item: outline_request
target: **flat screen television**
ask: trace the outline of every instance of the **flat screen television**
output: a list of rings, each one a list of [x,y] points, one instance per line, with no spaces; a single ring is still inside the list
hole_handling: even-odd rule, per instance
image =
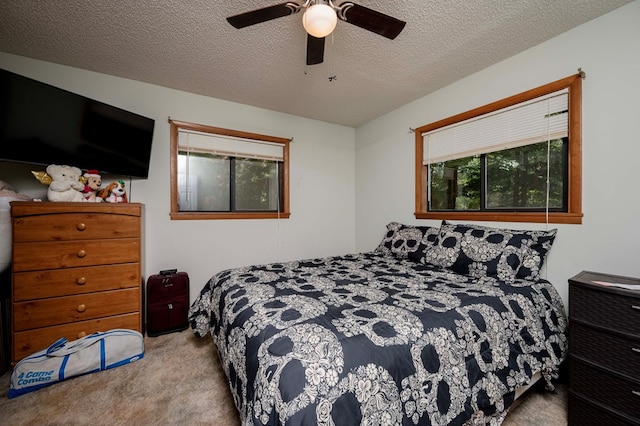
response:
[[[4,70],[0,68],[0,161],[20,162],[40,165],[59,164],[74,166],[84,170],[98,170],[102,173],[142,178],[148,178],[149,166],[155,120]]]

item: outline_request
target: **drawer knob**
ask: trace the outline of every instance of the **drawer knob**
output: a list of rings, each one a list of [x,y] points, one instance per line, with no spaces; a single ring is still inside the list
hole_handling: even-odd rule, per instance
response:
[[[76,227],[78,231],[84,231],[86,228],[86,224],[84,223],[78,223]]]
[[[84,285],[86,282],[86,278],[84,277],[80,277],[76,279],[76,283],[79,285]]]
[[[86,255],[86,251],[82,249],[77,252],[77,257],[80,258],[84,258]]]
[[[81,338],[86,336],[86,332],[84,331],[82,331],[77,334],[77,338]]]
[[[81,313],[85,311],[86,309],[86,305],[84,304],[80,304],[79,306],[78,304],[77,311]]]

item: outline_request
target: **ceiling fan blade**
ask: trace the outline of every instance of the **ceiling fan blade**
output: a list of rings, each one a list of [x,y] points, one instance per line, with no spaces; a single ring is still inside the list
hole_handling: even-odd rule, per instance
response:
[[[296,5],[289,2],[279,4],[228,17],[227,20],[231,25],[238,29],[264,22],[296,13]]]
[[[344,7],[344,17],[347,22],[390,39],[395,39],[405,26],[406,22],[400,20],[369,8],[348,2],[340,5],[341,8]]]
[[[324,54],[325,38],[317,38],[307,34],[307,65],[313,65],[322,63]]]

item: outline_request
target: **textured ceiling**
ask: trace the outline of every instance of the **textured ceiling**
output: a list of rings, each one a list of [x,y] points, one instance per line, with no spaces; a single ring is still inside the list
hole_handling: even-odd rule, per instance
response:
[[[122,77],[319,120],[355,127],[625,4],[631,0],[399,0],[359,0],[355,3],[407,21],[406,29],[393,41],[341,21],[332,35],[327,37],[323,64],[309,66],[305,65],[306,37],[299,13],[242,29],[235,29],[225,21],[226,17],[279,3],[284,0],[75,0],[53,1],[31,0],[1,0],[0,5],[0,51]]]

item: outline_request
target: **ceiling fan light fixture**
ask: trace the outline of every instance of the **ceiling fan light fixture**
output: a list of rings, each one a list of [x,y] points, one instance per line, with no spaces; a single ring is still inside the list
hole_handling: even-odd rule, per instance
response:
[[[322,38],[327,36],[332,33],[336,26],[337,22],[337,16],[335,11],[327,4],[314,4],[306,9],[303,15],[303,26],[309,35],[318,38]]]

